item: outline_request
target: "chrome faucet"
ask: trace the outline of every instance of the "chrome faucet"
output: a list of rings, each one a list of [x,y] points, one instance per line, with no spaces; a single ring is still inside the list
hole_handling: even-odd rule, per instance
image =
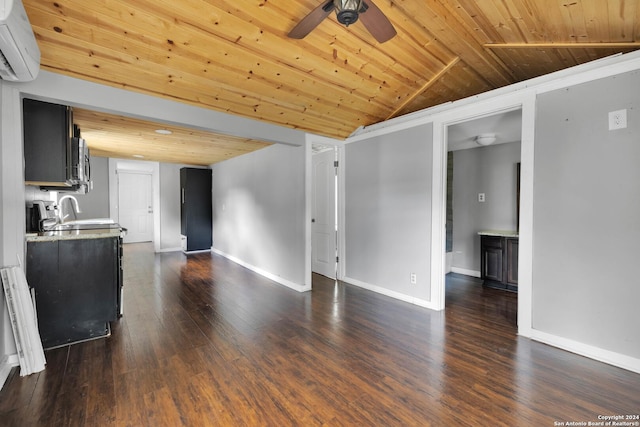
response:
[[[64,201],[68,199],[72,200],[74,202],[73,204],[75,209],[75,213],[82,213],[77,200],[74,196],[70,195],[66,195],[62,197],[61,197],[58,202],[59,207],[59,211],[58,213],[60,218],[60,222],[62,222],[70,215],[67,215],[63,216],[63,201]]]

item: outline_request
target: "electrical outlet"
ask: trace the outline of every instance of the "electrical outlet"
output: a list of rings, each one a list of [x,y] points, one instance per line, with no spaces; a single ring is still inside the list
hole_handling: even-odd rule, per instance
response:
[[[627,127],[627,109],[609,112],[609,130],[623,129]]]
[[[410,283],[412,284],[416,284],[417,282],[417,275],[415,273],[411,273],[410,276]]]
[[[478,202],[484,203],[485,201],[485,193],[478,193]]]

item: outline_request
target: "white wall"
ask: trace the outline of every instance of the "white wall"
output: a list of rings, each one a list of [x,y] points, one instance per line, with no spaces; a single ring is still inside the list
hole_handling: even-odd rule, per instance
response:
[[[640,71],[626,73],[546,93],[538,97],[537,110],[534,182],[533,325],[536,330],[635,358],[640,359],[640,317],[637,312],[640,299],[640,281],[636,267],[640,254]],[[627,109],[629,127],[620,130],[608,131],[608,112]]]
[[[428,124],[348,144],[345,150],[345,236],[346,240],[345,265],[345,281],[389,295],[426,306],[430,299],[430,254],[431,200],[432,126]],[[410,284],[410,273],[416,273],[417,284]]]
[[[479,277],[480,271],[480,237],[477,233],[482,230],[517,230],[517,164],[520,160],[520,141],[504,144],[453,151],[453,257],[452,268],[472,272]],[[485,193],[485,203],[478,202],[478,193]]]
[[[280,145],[273,145],[257,151],[213,165],[213,246],[214,250],[293,289],[304,290],[311,288],[305,277],[306,214],[305,209],[305,148]]]

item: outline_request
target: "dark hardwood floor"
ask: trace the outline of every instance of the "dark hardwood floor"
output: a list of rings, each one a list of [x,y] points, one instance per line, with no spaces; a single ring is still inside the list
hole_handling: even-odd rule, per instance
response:
[[[5,426],[224,426],[349,426],[555,426],[554,422],[597,422],[599,415],[638,414],[640,410],[640,379],[639,375],[516,336],[516,294],[482,288],[476,280],[458,276],[448,277],[446,312],[435,312],[315,275],[312,292],[303,294],[287,289],[215,255],[152,254],[150,245],[125,246],[125,316],[112,325],[112,337],[47,351],[47,370],[22,379],[15,368],[0,393],[0,425]]]

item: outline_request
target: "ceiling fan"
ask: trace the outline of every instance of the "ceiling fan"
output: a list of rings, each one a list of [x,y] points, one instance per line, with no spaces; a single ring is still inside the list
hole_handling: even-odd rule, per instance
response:
[[[302,39],[307,35],[316,27],[335,9],[338,22],[348,27],[360,19],[366,28],[378,42],[383,43],[391,39],[397,34],[395,29],[389,20],[379,8],[374,4],[372,0],[328,0],[316,8],[304,18],[289,32],[288,37],[298,39]]]

